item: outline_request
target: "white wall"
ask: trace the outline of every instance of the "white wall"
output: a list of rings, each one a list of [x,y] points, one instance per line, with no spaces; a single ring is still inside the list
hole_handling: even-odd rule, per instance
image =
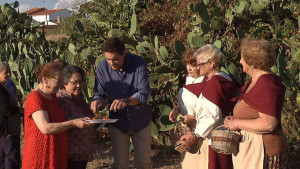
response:
[[[46,16],[44,15],[36,15],[32,16],[33,19],[39,22],[45,22],[46,20]],[[49,15],[47,15],[47,20],[49,20]]]
[[[56,22],[58,17],[60,17],[62,19],[66,18],[70,16],[71,16],[71,11],[67,10],[68,9],[63,9],[63,10],[49,14],[47,14],[47,22],[46,21],[46,15],[33,15],[32,18],[37,21],[40,22],[46,22],[45,24],[48,25],[52,25],[54,24],[57,25],[54,23],[48,21],[52,21]]]

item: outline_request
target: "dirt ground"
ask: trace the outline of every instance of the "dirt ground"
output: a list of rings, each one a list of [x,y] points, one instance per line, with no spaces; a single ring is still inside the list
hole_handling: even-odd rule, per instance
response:
[[[94,151],[93,153],[94,159],[88,163],[88,169],[110,169],[113,162],[112,148],[111,147],[108,129],[104,127],[99,132],[99,138],[94,143]],[[152,163],[152,168],[157,169],[179,169],[180,167],[180,154],[176,151],[167,147],[163,146],[160,146],[152,145],[151,157]],[[130,168],[135,168],[133,160],[134,160],[134,152],[131,152],[129,157],[130,163]]]
[[[164,147],[159,147],[161,148],[153,148],[151,154],[152,164],[152,168],[155,169],[179,169],[180,167],[180,154],[176,152],[171,150],[167,151],[164,153],[158,153],[162,150],[168,149]],[[111,147],[108,139],[105,141],[101,141],[97,143],[94,144],[95,150],[93,154],[94,156],[94,160],[89,162],[87,168],[90,169],[110,169],[113,162],[112,152],[111,151]],[[133,153],[134,152],[130,153],[130,168],[134,168],[133,157]],[[155,154],[159,154],[156,157]]]
[[[110,169],[113,162],[113,158],[111,149],[110,140],[106,130],[105,135],[106,136],[101,136],[104,138],[98,139],[99,140],[94,142],[94,149],[93,156],[94,156],[93,160],[88,162],[87,169]],[[162,146],[158,147],[154,145],[152,145],[152,150],[151,154],[152,166],[153,169],[180,169],[180,154],[174,150],[170,149],[167,147]],[[133,158],[134,158],[133,152],[131,152],[129,157],[130,161],[130,169],[134,168]],[[22,155],[24,136],[23,129],[23,125],[22,124],[21,143],[21,153]],[[164,150],[168,150],[164,152],[163,153]]]

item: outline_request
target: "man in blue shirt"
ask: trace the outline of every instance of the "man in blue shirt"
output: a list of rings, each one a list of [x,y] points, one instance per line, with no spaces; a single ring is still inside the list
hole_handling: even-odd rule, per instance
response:
[[[141,169],[146,169],[151,168],[151,161],[150,157],[151,151],[151,126],[150,128],[151,111],[147,104],[148,99],[151,94],[146,65],[143,59],[139,56],[127,53],[126,53],[124,43],[118,38],[114,37],[107,40],[104,45],[103,49],[106,59],[100,62],[96,68],[95,89],[95,95],[91,104],[91,107],[94,112],[101,110],[106,106],[106,97],[108,97],[109,113],[109,117],[112,119],[120,119],[115,123],[114,123],[109,126],[111,137],[111,141],[114,160],[114,167],[119,169],[128,168],[129,162],[129,140],[131,137],[134,148],[134,160],[136,168]]]

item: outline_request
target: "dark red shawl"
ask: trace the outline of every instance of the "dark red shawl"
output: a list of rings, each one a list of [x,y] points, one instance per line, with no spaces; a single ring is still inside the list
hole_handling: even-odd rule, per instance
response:
[[[252,77],[241,89],[241,99],[242,99],[250,106],[259,112],[275,117],[280,121],[281,117],[281,111],[283,107],[285,95],[285,91],[286,89],[284,85],[282,84],[282,80],[279,76],[272,74],[265,74],[261,76],[258,79],[256,83],[248,93],[246,93],[246,91],[252,80]]]
[[[237,102],[231,100],[236,97],[237,97],[239,86],[236,82],[232,76],[230,76],[232,80],[232,81],[229,80],[219,75],[214,75],[210,80],[206,80],[209,78],[205,77],[202,83],[191,84],[189,85],[184,85],[184,89],[185,88],[196,95],[198,98],[202,92],[203,96],[210,101],[216,105],[221,109],[224,116],[228,116]]]

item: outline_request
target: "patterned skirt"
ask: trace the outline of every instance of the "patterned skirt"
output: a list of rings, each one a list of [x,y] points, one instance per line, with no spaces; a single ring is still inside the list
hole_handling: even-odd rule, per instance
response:
[[[287,163],[287,150],[285,150],[277,154],[272,156],[268,156],[265,151],[264,165],[263,169],[286,169]]]

